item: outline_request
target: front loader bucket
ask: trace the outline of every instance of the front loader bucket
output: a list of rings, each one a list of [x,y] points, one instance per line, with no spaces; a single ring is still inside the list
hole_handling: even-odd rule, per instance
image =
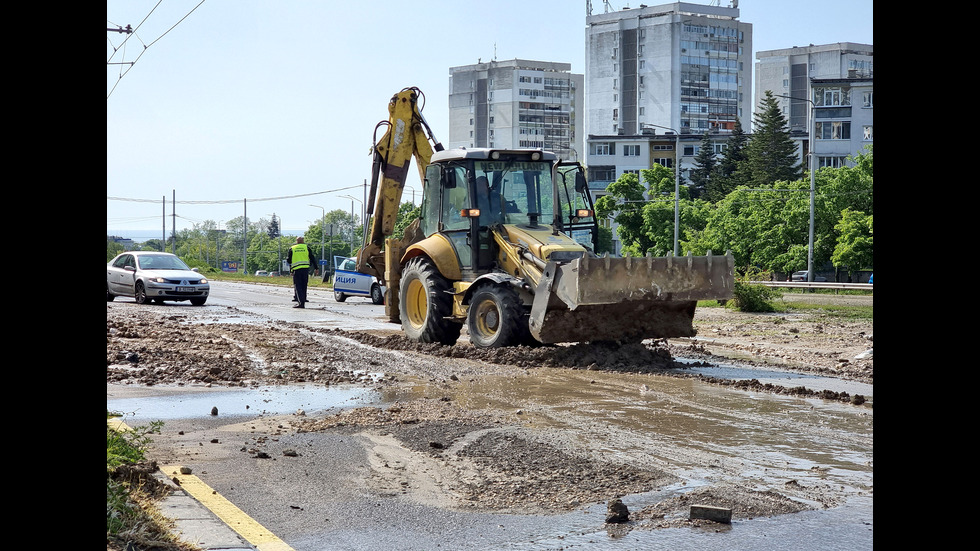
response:
[[[693,319],[697,300],[731,299],[734,282],[734,260],[731,255],[713,256],[709,252],[707,256],[620,258],[580,258],[566,264],[548,263],[536,288],[529,322],[532,336],[544,343],[683,337],[695,335]]]

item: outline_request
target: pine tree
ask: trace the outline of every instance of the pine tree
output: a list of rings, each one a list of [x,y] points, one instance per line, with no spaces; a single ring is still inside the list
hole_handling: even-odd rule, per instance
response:
[[[716,172],[717,160],[709,133],[705,132],[702,139],[699,151],[694,161],[694,166],[690,172],[689,178],[691,182],[689,189],[692,198],[697,198],[706,192],[710,183]]]
[[[268,236],[272,239],[278,239],[280,236],[280,231],[278,219],[274,215],[267,228],[267,232]]]
[[[734,128],[726,143],[724,154],[717,164],[716,171],[712,176],[708,183],[705,196],[706,200],[713,202],[717,202],[721,200],[737,187],[745,183],[739,178],[738,166],[745,160],[745,154],[748,138],[743,129],[740,120],[736,118]]]
[[[767,186],[777,181],[794,181],[800,178],[802,173],[797,152],[797,145],[791,140],[787,122],[780,110],[778,104],[771,91],[766,91],[761,103],[761,109],[756,114],[754,120],[755,128],[745,150],[745,159],[742,165],[746,170],[750,185]]]

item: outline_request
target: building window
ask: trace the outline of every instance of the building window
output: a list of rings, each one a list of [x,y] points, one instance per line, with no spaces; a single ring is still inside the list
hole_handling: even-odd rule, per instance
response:
[[[837,140],[850,140],[850,127],[851,123],[848,121],[831,121],[827,122],[816,122],[816,136],[818,139]]]
[[[837,88],[814,88],[814,102],[816,106],[850,106],[850,87],[841,87]]]
[[[613,110],[613,114],[612,116],[614,121],[618,120],[618,108],[614,108]]]
[[[867,141],[873,141],[873,126],[869,125],[863,127],[864,140]]]
[[[840,168],[846,166],[846,157],[836,156],[822,156],[818,158],[818,162],[819,168],[827,167],[834,168]]]
[[[590,155],[604,156],[615,155],[615,143],[605,142],[598,142],[590,144]]]
[[[640,156],[640,145],[624,145],[623,150],[623,156]]]
[[[645,115],[645,107],[641,107],[643,106],[639,107],[639,115],[641,116]]]
[[[862,92],[863,107],[868,108],[873,108],[873,91]]]
[[[589,170],[588,179],[590,182],[613,181],[617,178],[615,176],[616,170],[615,166],[591,166],[587,169]]]
[[[673,158],[652,158],[651,162],[667,168],[672,168],[673,164]]]

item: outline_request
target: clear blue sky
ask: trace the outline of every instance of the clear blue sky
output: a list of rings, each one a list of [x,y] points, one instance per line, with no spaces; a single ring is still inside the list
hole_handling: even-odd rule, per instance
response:
[[[148,239],[162,236],[162,198],[167,197],[167,228],[170,232],[171,195],[176,192],[178,230],[209,219],[222,223],[243,214],[244,197],[250,221],[278,215],[286,232],[301,232],[321,216],[321,208],[351,210],[352,201],[341,196],[362,197],[361,185],[370,177],[370,149],[374,124],[387,117],[386,105],[392,95],[407,86],[419,86],[428,98],[424,114],[440,140],[448,141],[448,67],[493,59],[531,59],[571,63],[573,72],[584,73],[585,0],[560,0],[473,2],[441,0],[413,3],[379,0],[367,3],[314,0],[163,0],[107,0],[107,27],[131,25],[140,29],[114,54],[124,37],[107,31],[107,61],[137,61],[120,80],[121,65],[107,65],[107,198],[107,234],[146,229]],[[848,41],[873,44],[873,0],[827,0],[817,3],[794,0],[741,0],[741,20],[752,24],[755,51]],[[612,1],[613,8],[638,7],[640,2]],[[602,0],[593,0],[593,13],[603,12]],[[414,170],[407,185],[418,187]]]

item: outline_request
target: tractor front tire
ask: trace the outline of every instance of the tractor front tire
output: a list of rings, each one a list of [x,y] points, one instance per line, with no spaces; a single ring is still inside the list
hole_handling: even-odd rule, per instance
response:
[[[521,300],[512,288],[502,285],[483,285],[474,292],[471,298],[467,318],[467,326],[471,343],[478,348],[491,348],[521,345],[529,333],[527,320]]]

